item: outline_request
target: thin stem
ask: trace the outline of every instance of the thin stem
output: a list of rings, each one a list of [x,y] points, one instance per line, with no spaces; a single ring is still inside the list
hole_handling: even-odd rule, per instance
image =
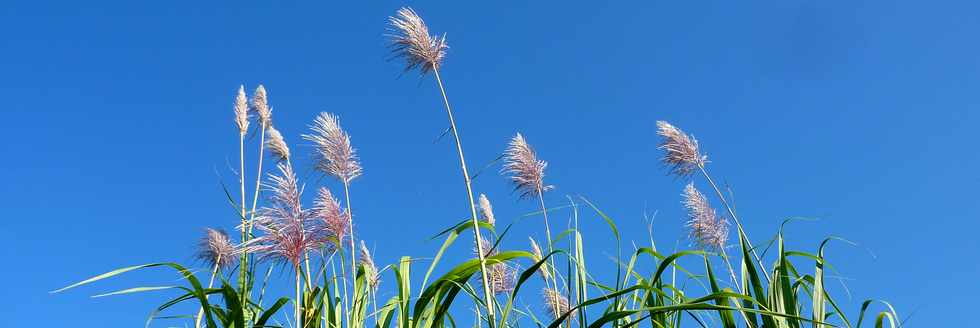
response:
[[[771,280],[761,260],[754,247],[752,247],[751,242],[744,230],[738,218],[733,209],[728,202],[724,195],[705,169],[704,165],[699,165],[699,170],[712,187],[735,222],[741,239],[744,239],[750,248],[750,251],[760,268],[760,270],[765,276],[767,283]]]
[[[304,260],[306,268],[306,285],[307,289],[312,290],[312,282],[310,264],[309,253],[305,253],[305,260]]]
[[[301,276],[301,268],[299,264],[294,265],[296,271],[295,282],[295,317],[296,322],[298,327],[303,327],[301,315],[302,311],[302,304],[303,300],[301,298],[301,282],[300,284]]]
[[[464,155],[451,107],[437,66],[433,70],[438,83],[444,102],[455,140],[468,197],[471,210],[471,216],[473,227],[475,242],[479,249],[478,254],[480,265],[481,276],[483,284],[484,296],[487,307],[489,328],[494,328],[495,322],[495,314],[492,295],[490,288],[486,267],[486,260],[482,250],[479,246],[482,240],[475,202],[473,195],[470,176],[467,169]]]
[[[542,188],[538,188],[537,193],[544,220],[548,244],[548,249],[549,253],[553,253],[552,236],[550,230],[550,225],[548,219],[547,210],[544,201]],[[555,271],[554,257],[549,258],[551,265],[549,267],[554,285],[553,302],[554,312],[556,317],[561,315],[559,307],[558,296],[559,292],[557,279]]]
[[[263,174],[262,167],[263,169],[264,150],[265,142],[264,142],[267,126],[266,122],[262,122],[260,141],[260,148],[258,160],[258,164],[253,202],[250,215],[250,219],[248,222],[248,235],[251,237],[254,219],[256,215],[257,204],[261,188],[261,179]]]
[[[221,261],[221,256],[222,255],[218,254],[214,267],[212,270],[208,285],[208,289],[212,288],[214,280],[219,268],[219,264]],[[199,311],[195,323],[195,327],[200,327],[201,320],[204,314],[204,310],[203,305]],[[205,299],[207,299],[209,295],[205,295]]]
[[[245,171],[244,142],[246,131],[242,130],[240,133],[240,169],[239,173],[241,202],[241,211],[240,213],[242,222],[241,235],[241,243],[246,243],[248,239],[247,232],[246,206],[245,181]],[[247,283],[248,257],[248,253],[247,250],[242,253],[240,263],[239,287],[241,294],[241,304],[247,304]]]
[[[349,185],[349,181],[345,180],[343,181],[346,203],[349,228],[350,247],[351,263],[351,283],[356,284],[356,273],[357,269],[356,262],[356,257],[352,215],[352,211],[350,199]],[[351,296],[351,310],[355,309],[358,298],[355,296]],[[350,313],[352,320],[355,314]],[[352,286],[352,290],[356,291],[355,286]]]
[[[735,285],[740,294],[746,294],[742,286],[740,286],[733,267],[725,250],[723,246],[720,251],[725,263],[727,267],[734,285]],[[743,311],[739,311],[742,317],[745,322],[747,327],[751,327],[748,315]],[[705,261],[706,267],[708,264],[707,255],[705,255]]]
[[[347,276],[345,267],[343,259],[336,262],[339,262],[341,267],[342,277],[343,280],[342,283],[344,290],[343,306],[345,314],[342,319],[346,319],[348,322],[348,327],[352,327],[351,324],[350,316],[352,316],[350,309],[353,306],[349,306],[349,301],[348,296],[349,296]]]

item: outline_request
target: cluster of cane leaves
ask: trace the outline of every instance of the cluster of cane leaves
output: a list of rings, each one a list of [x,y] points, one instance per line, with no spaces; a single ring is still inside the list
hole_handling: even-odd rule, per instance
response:
[[[478,258],[470,259],[453,267],[427,285],[444,253],[460,235],[474,227],[468,219],[436,235],[446,239],[427,269],[418,295],[412,295],[412,264],[418,261],[405,255],[392,269],[397,290],[394,297],[371,311],[365,269],[362,265],[357,272],[354,295],[361,298],[353,311],[353,325],[344,322],[337,279],[322,273],[323,287],[316,287],[303,294],[304,321],[300,327],[369,327],[367,318],[373,317],[375,328],[385,328],[456,327],[457,323],[449,311],[460,299],[461,294],[483,307],[495,306],[500,314],[499,322],[486,322],[498,327],[519,327],[518,318],[527,318],[541,327],[555,328],[574,326],[594,328],[605,326],[628,328],[633,326],[680,327],[684,324],[701,326],[781,328],[814,327],[862,327],[873,300],[864,301],[855,325],[825,288],[827,262],[824,254],[828,243],[840,238],[828,238],[821,243],[816,253],[786,250],[781,228],[774,239],[776,248],[775,261],[767,273],[762,273],[750,254],[752,245],[744,237],[739,239],[741,286],[748,286],[745,293],[719,287],[725,280],[716,275],[710,258],[718,255],[701,250],[687,250],[668,255],[660,254],[652,240],[650,246],[637,248],[626,263],[616,263],[618,276],[612,285],[600,283],[592,278],[585,263],[582,235],[576,226],[558,234],[554,241],[556,245],[568,240],[567,248],[554,247],[554,251],[535,261],[520,273],[513,290],[502,303],[493,298],[488,306],[471,284],[480,267]],[[269,322],[278,311],[292,300],[283,296],[265,309],[258,303],[241,304],[239,291],[223,280],[221,288],[205,288],[193,272],[176,263],[154,263],[117,269],[62,288],[59,292],[136,270],[160,267],[171,267],[184,279],[186,286],[137,287],[98,295],[105,296],[170,289],[183,291],[180,295],[158,306],[151,314],[146,326],[161,312],[183,302],[194,302],[205,310],[202,324],[207,327],[279,327]],[[566,289],[575,293],[574,299],[583,300],[558,318],[543,321],[528,311],[517,311],[514,303],[523,287],[548,260],[559,255],[567,258]],[[534,259],[533,254],[522,250],[499,251],[486,259],[488,264]],[[888,302],[879,302],[887,308],[870,319],[876,327],[899,327],[897,314]],[[699,275],[677,263],[682,257],[702,257],[704,275]],[[679,273],[685,280],[707,285],[710,294],[689,297],[685,282],[677,279]],[[620,237],[615,222],[587,200],[582,198],[608,225],[618,244]],[[802,274],[794,263],[795,258],[814,263],[812,274]],[[510,225],[497,238],[493,247],[497,248],[507,234]],[[656,268],[649,277],[641,273],[644,269]],[[600,296],[587,298],[589,290],[600,292]],[[493,230],[493,226],[481,222],[481,228]]]

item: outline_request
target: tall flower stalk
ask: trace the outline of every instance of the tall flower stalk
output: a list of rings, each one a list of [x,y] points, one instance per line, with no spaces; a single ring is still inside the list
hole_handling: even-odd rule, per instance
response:
[[[241,242],[244,243],[248,240],[248,228],[249,224],[247,219],[246,208],[245,177],[245,152],[244,148],[245,140],[249,125],[249,113],[247,97],[243,85],[241,85],[238,91],[234,105],[235,121],[239,131],[240,169],[239,167],[240,196]],[[247,304],[247,295],[246,291],[247,287],[248,257],[247,251],[241,254],[239,281],[239,289],[241,292],[241,300],[242,304]]]
[[[310,127],[313,133],[303,135],[303,138],[314,143],[315,168],[325,174],[335,177],[343,184],[350,241],[349,245],[351,278],[352,283],[356,282],[354,276],[357,270],[357,249],[354,242],[354,237],[349,185],[352,181],[364,173],[355,150],[352,145],[350,136],[340,127],[339,117],[331,113],[321,112]],[[356,304],[351,304],[349,309],[353,309]],[[354,314],[350,313],[350,319],[354,319]],[[351,302],[357,302],[356,296]],[[348,325],[354,325],[354,322],[349,322]]]
[[[257,172],[256,177],[255,189],[251,211],[251,220],[249,220],[248,233],[251,234],[252,230],[252,221],[254,221],[255,213],[257,207],[261,186],[261,180],[263,173],[263,168],[264,150],[267,145],[266,140],[266,135],[267,129],[271,128],[271,109],[268,102],[267,92],[263,85],[259,85],[255,90],[252,101],[252,108],[257,115],[261,124],[260,135],[260,141]],[[274,134],[281,139],[281,135],[276,130]]]
[[[412,8],[404,7],[397,11],[396,15],[389,18],[390,26],[390,46],[394,57],[404,58],[406,62],[405,71],[418,69],[421,76],[432,71],[440,90],[456,146],[471,211],[471,218],[474,234],[474,244],[478,246],[482,239],[476,203],[474,196],[472,185],[453,112],[440,74],[440,68],[448,47],[445,36],[441,37],[434,37],[429,34],[428,28],[420,16]],[[493,328],[495,324],[495,308],[487,270],[486,257],[482,252],[478,252],[483,289],[487,310],[489,326]]]
[[[302,309],[303,305],[301,279],[302,272],[301,263],[307,256],[308,252],[314,251],[320,247],[321,241],[315,234],[316,226],[312,211],[303,209],[301,203],[300,188],[292,167],[286,164],[280,163],[277,167],[280,174],[270,176],[265,187],[271,191],[270,201],[271,206],[262,208],[259,215],[256,219],[256,226],[265,234],[252,240],[248,244],[248,248],[261,254],[265,257],[287,263],[295,270],[296,304],[295,308],[296,322],[302,324]]]
[[[701,153],[697,140],[673,125],[665,121],[657,121],[658,133],[662,138],[659,148],[665,151],[665,155],[662,159],[663,163],[669,167],[669,172],[679,177],[686,178],[699,171],[705,180],[709,183],[735,223],[741,242],[749,242],[749,238],[744,230],[740,220],[720,189],[708,173],[705,167],[708,162],[707,156]],[[759,267],[765,267],[762,263],[761,258],[753,247],[749,246],[749,252]],[[766,271],[762,270],[767,282],[771,280]]]
[[[543,183],[544,171],[547,166],[547,162],[538,159],[534,150],[526,141],[522,134],[518,133],[511,140],[503,156],[505,163],[502,169],[502,173],[510,175],[511,180],[515,187],[515,191],[520,192],[520,198],[537,198],[543,216],[549,252],[554,252],[553,243],[547,211],[543,196],[543,193],[554,188]],[[550,265],[545,265],[550,272],[546,275],[552,278],[553,291],[544,293],[545,295],[558,296],[559,285],[554,271],[556,267],[552,257]],[[556,298],[546,303],[556,306],[561,302]],[[532,247],[537,248],[537,244],[532,241]],[[557,308],[552,311],[558,312]]]

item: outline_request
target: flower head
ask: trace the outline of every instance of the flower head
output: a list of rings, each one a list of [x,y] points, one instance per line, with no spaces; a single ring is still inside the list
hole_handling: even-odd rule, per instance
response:
[[[533,258],[534,261],[537,262],[541,261],[543,259],[543,255],[540,247],[533,238],[529,237],[530,242],[532,250]],[[548,270],[548,263],[544,262],[539,268],[539,272],[545,281],[551,279],[550,273]]]
[[[252,106],[254,110],[257,114],[261,123],[265,125],[271,124],[271,109],[268,103],[268,99],[266,90],[263,85],[259,85],[256,89],[253,96],[252,102]]]
[[[670,173],[683,177],[689,176],[696,170],[707,162],[707,156],[700,153],[698,143],[696,139],[686,134],[681,130],[665,121],[657,121],[658,134],[663,138],[658,148],[664,150],[666,154],[662,159],[663,163],[670,167]]]
[[[314,205],[314,217],[318,221],[321,228],[319,235],[321,239],[334,243],[336,247],[343,248],[345,244],[344,242],[347,238],[351,238],[350,233],[350,223],[347,212],[341,209],[338,201],[327,188],[321,187],[315,200]]]
[[[365,273],[367,278],[368,286],[376,290],[380,282],[380,275],[369,250],[366,245],[363,239],[360,244],[360,260],[365,269]]]
[[[318,249],[322,241],[316,237],[316,223],[312,218],[312,212],[302,208],[300,200],[301,192],[295,174],[290,166],[280,163],[277,167],[281,175],[271,175],[266,185],[272,194],[270,198],[271,206],[262,208],[260,214],[256,219],[256,227],[265,234],[251,240],[249,244],[250,249],[263,254],[265,258],[271,258],[287,262],[297,267],[306,253]]]
[[[553,186],[543,184],[544,170],[547,166],[547,162],[538,160],[534,151],[519,132],[511,140],[504,154],[505,163],[501,173],[509,174],[511,179],[515,186],[515,190],[520,192],[522,198],[536,196],[546,191],[551,190]]]
[[[225,232],[217,229],[207,228],[205,236],[201,238],[197,255],[198,259],[203,261],[212,267],[216,267],[220,269],[228,268],[232,266],[237,262],[238,258],[237,254],[238,250]]]
[[[303,138],[314,143],[315,149],[314,154],[316,161],[315,165],[316,169],[340,179],[343,183],[348,183],[362,174],[362,169],[355,151],[351,144],[350,136],[342,130],[337,116],[322,111],[315,120],[311,128],[314,134],[305,134]]]
[[[485,194],[481,194],[478,201],[479,211],[482,220],[483,220],[492,226],[495,225],[495,219],[491,204]]]
[[[689,237],[704,249],[719,249],[724,248],[728,235],[728,224],[727,220],[717,216],[715,211],[710,205],[704,195],[693,186],[693,184],[688,184],[685,188],[683,195],[684,198],[683,203],[688,212],[688,220],[686,225],[690,230]]]
[[[566,313],[568,313],[570,309],[568,299],[560,293],[551,288],[544,288],[542,292],[543,302],[547,311],[551,314],[554,319],[557,319]],[[574,318],[578,310],[574,310],[567,316],[573,318]]]
[[[403,57],[406,61],[405,72],[418,68],[421,74],[425,74],[430,71],[438,69],[446,53],[447,45],[445,36],[439,37],[431,36],[425,23],[414,10],[408,7],[403,7],[397,11],[396,15],[389,18],[390,26],[388,36],[393,57]]]
[[[270,125],[267,130],[267,135],[265,147],[269,149],[271,154],[275,156],[278,160],[283,161],[288,160],[290,156],[290,151],[281,133],[274,127]]]
[[[243,84],[239,89],[236,97],[235,106],[234,104],[235,120],[236,124],[239,129],[240,133],[244,135],[246,133],[249,126],[249,118],[247,98],[244,89]]]
[[[514,289],[517,272],[518,271],[505,262],[487,264],[487,277],[489,282],[490,290],[495,294],[510,292]],[[474,248],[474,254],[480,250],[484,250],[484,257],[490,257],[498,254],[497,250],[492,248],[494,244],[486,239],[481,239],[477,247]]]

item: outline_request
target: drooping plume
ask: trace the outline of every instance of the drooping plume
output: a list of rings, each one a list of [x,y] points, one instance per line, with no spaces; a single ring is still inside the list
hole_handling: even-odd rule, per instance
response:
[[[551,288],[543,288],[542,293],[543,301],[545,309],[550,313],[555,320],[570,310],[568,299],[560,293]],[[567,316],[574,319],[578,310],[574,310]]]
[[[256,89],[253,96],[252,102],[252,106],[258,117],[261,123],[267,125],[267,126],[271,124],[271,109],[268,103],[268,99],[266,90],[263,85],[259,85]]]
[[[492,226],[495,225],[495,219],[491,204],[485,194],[480,194],[478,202],[481,219],[488,223]]]
[[[511,140],[504,154],[505,163],[501,173],[509,174],[511,179],[515,186],[515,190],[520,192],[522,198],[536,196],[553,188],[553,186],[545,185],[543,181],[544,171],[547,166],[547,162],[538,160],[534,151],[519,132]]]
[[[689,237],[704,249],[719,249],[724,248],[727,241],[728,233],[728,224],[727,220],[717,216],[715,209],[711,207],[706,198],[702,193],[695,188],[693,184],[689,184],[684,188],[683,198],[684,196],[683,204],[688,212],[688,220],[685,225],[689,228]]]
[[[238,259],[238,250],[225,232],[217,229],[207,228],[205,236],[201,238],[199,245],[199,249],[196,257],[206,263],[211,267],[217,266],[220,269],[228,268],[234,265]]]
[[[663,163],[669,167],[671,173],[681,177],[685,177],[689,176],[701,166],[707,163],[707,156],[700,153],[698,143],[696,139],[686,134],[681,130],[665,121],[657,121],[658,133],[662,138],[661,142],[658,148],[665,151],[665,155],[662,159]]]
[[[267,129],[266,145],[265,146],[276,159],[282,161],[288,160],[290,156],[290,151],[281,133],[274,127],[270,125]]]
[[[280,163],[278,167],[280,174],[270,176],[265,186],[272,194],[270,198],[271,206],[262,208],[259,215],[256,219],[256,225],[263,234],[249,242],[249,249],[263,254],[263,257],[275,259],[288,262],[294,266],[298,266],[305,254],[320,248],[321,242],[315,235],[316,223],[312,218],[312,211],[304,210],[300,203],[301,193],[295,174],[290,166]]]
[[[516,280],[517,270],[513,268],[506,262],[487,264],[487,273],[490,289],[492,293],[497,294],[509,292],[514,289]],[[493,248],[493,243],[486,239],[481,239],[478,246],[474,248],[474,253],[483,250],[485,257],[491,257],[498,254],[497,250]]]
[[[311,127],[313,134],[304,134],[303,138],[314,143],[315,148],[314,155],[316,161],[315,165],[316,169],[340,179],[343,183],[348,183],[362,174],[362,169],[355,151],[351,144],[350,136],[341,129],[338,117],[330,113],[321,112],[314,121]]]
[[[366,270],[366,278],[369,287],[376,290],[380,282],[380,275],[374,261],[372,256],[364,241],[361,239],[360,246],[360,260],[362,264]]]
[[[534,257],[533,259],[536,263],[543,259],[543,255],[540,247],[533,238],[529,237],[530,243]],[[550,273],[548,269],[548,263],[546,262],[540,266],[538,270],[542,277],[546,281],[551,279]]]
[[[396,15],[388,18],[390,25],[388,35],[390,42],[390,47],[393,57],[403,57],[406,61],[405,72],[418,68],[423,75],[439,68],[448,48],[445,36],[439,37],[431,36],[425,23],[414,10],[408,7],[403,7],[397,11]]]
[[[321,187],[315,200],[314,206],[314,215],[321,228],[320,238],[326,241],[330,241],[334,247],[343,248],[346,244],[344,242],[347,238],[351,238],[350,233],[350,222],[347,217],[348,213],[341,209],[338,201],[327,188]]]
[[[248,104],[246,95],[243,84],[239,89],[237,94],[234,108],[235,114],[235,122],[238,127],[241,134],[245,134],[249,126],[249,121]]]

